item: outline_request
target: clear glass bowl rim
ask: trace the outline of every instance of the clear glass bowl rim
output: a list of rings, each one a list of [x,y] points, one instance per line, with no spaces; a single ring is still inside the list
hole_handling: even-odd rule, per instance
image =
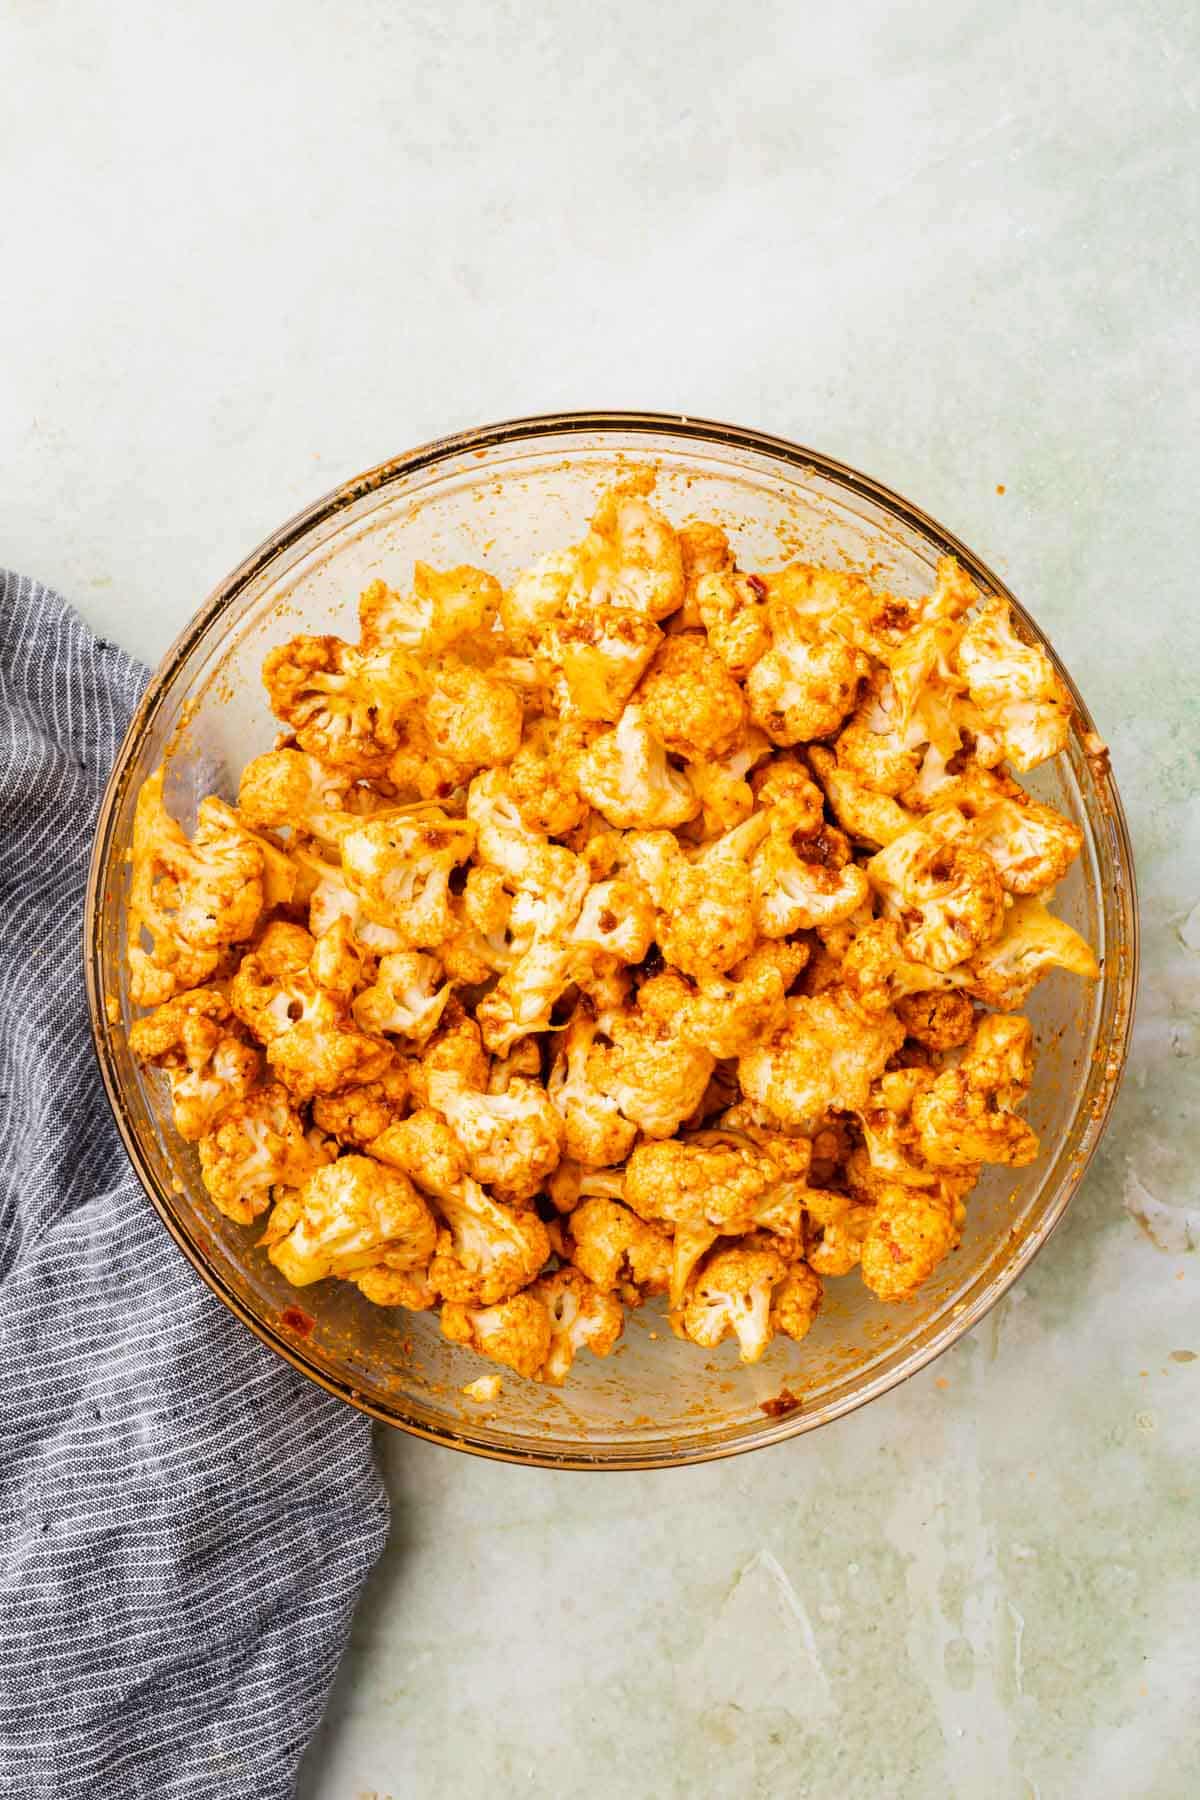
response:
[[[335,1380],[234,1293],[192,1241],[174,1212],[173,1197],[155,1180],[123,1103],[105,1004],[101,944],[101,901],[119,804],[136,769],[138,746],[172,691],[177,672],[197,643],[252,579],[313,530],[390,483],[464,454],[479,455],[529,439],[602,432],[643,432],[739,448],[770,456],[798,470],[826,476],[887,512],[961,563],[977,584],[1007,599],[1024,625],[1048,650],[1075,703],[1078,732],[1095,734],[1095,725],[1083,697],[1052,645],[1005,583],[955,535],[897,492],[830,456],[769,433],[683,414],[602,410],[533,415],[469,429],[425,443],[350,479],[280,526],[216,587],[167,651],[148,684],[117,754],[100,806],[88,875],[83,922],[84,971],[91,1031],[107,1098],[127,1154],[148,1198],[186,1259],[220,1300],[267,1346],[318,1386],[381,1422],[441,1445],[493,1460],[556,1468],[619,1470],[684,1466],[746,1453],[801,1435],[865,1405],[919,1372],[981,1321],[1029,1265],[1056,1228],[1102,1139],[1125,1069],[1132,1032],[1140,959],[1139,915],[1132,848],[1121,798],[1107,761],[1089,766],[1113,830],[1115,861],[1122,882],[1115,943],[1105,943],[1104,979],[1118,981],[1100,1091],[1091,1098],[1081,1092],[1066,1141],[1073,1142],[1092,1124],[1085,1151],[1071,1160],[1036,1228],[1021,1238],[992,1280],[936,1333],[835,1402],[770,1420],[732,1442],[690,1445],[667,1456],[642,1452],[594,1457],[576,1448],[563,1452],[510,1448],[472,1438],[469,1429],[441,1432],[372,1402],[346,1381]]]

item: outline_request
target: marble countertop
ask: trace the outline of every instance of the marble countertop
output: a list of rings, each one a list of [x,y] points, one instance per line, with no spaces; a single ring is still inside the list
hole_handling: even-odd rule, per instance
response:
[[[1060,647],[1110,742],[1137,846],[1146,963],[1134,1057],[1106,1143],[1060,1230],[1022,1283],[970,1338],[902,1389],[822,1433],[749,1459],[673,1473],[587,1477],[490,1466],[392,1435],[382,1444],[396,1520],[300,1789],[306,1800],[429,1796],[764,1796],[1168,1800],[1194,1793],[1199,1742],[1200,1117],[1200,844],[1197,831],[1198,616],[1187,544],[1195,511],[1199,12],[1185,0],[806,8],[784,5],[444,6],[219,0],[200,9],[78,0],[71,7],[11,6],[0,19],[0,58],[33,72],[6,89],[0,175],[7,244],[0,416],[0,559],[60,587],[97,628],[153,661],[214,583],[274,525],[343,477],[439,432],[516,413],[622,403],[733,419],[803,440],[873,473],[941,518],[1005,576]]]

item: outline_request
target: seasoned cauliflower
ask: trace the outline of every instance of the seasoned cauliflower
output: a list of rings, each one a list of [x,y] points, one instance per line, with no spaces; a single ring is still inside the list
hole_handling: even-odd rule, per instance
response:
[[[511,1369],[529,1379],[536,1379],[544,1367],[551,1350],[551,1323],[547,1306],[527,1290],[499,1303],[481,1307],[447,1300],[441,1310],[441,1327],[445,1337]]]
[[[594,728],[576,721],[543,716],[527,719],[521,744],[508,769],[508,792],[526,831],[560,838],[582,824],[589,811],[577,784],[578,760],[594,733]]]
[[[727,978],[709,974],[698,978],[695,991],[685,1003],[680,1034],[709,1051],[719,1061],[738,1057],[774,1031],[784,1020],[786,994],[809,960],[810,950],[806,943],[784,941],[761,944],[732,968]]]
[[[214,988],[196,988],[177,996],[131,1026],[128,1040],[135,1056],[167,1073],[176,1128],[183,1139],[194,1142],[209,1132],[226,1108],[252,1091],[262,1071],[262,1053],[248,1041],[238,1020],[233,1016],[226,995]]]
[[[1061,968],[1088,979],[1096,979],[1100,971],[1093,952],[1085,940],[1064,921],[1050,913],[1045,903],[1047,895],[1017,899],[1007,912],[1001,932],[973,956],[962,970],[966,992],[983,1004],[1005,1011],[1021,1006],[1039,980],[1053,968]]]
[[[787,746],[833,736],[854,706],[860,682],[869,669],[864,654],[836,637],[820,635],[809,607],[811,582],[790,582],[771,592],[767,603],[772,646],[756,661],[746,677],[746,694],[752,719],[775,744]],[[806,572],[809,576],[826,572]]]
[[[676,827],[695,817],[701,804],[686,774],[669,763],[666,752],[649,727],[641,707],[630,702],[614,728],[601,734],[579,758],[577,780],[581,794],[609,823],[620,828],[656,829]]]
[[[582,1002],[575,1010],[559,1040],[559,1047],[547,1083],[548,1094],[563,1120],[565,1154],[574,1161],[589,1167],[603,1168],[620,1163],[627,1156],[637,1136],[638,1125],[624,1116],[616,1098],[602,1089],[592,1075],[591,1062],[595,1050],[598,1028],[595,1015],[589,1003]]]
[[[310,1139],[305,1133],[302,1121],[282,1086],[272,1084],[255,1091],[224,1109],[215,1127],[199,1139],[198,1149],[202,1180],[219,1211],[236,1223],[250,1225],[269,1206],[272,1188],[292,1188],[303,1182],[328,1159],[317,1134]]]
[[[896,919],[901,928],[901,945],[910,959],[942,972],[953,968],[999,935],[1005,919],[1005,896],[992,858],[957,841],[944,842],[919,825],[895,840],[874,855],[866,866],[867,877],[881,900],[885,916]]]
[[[1035,894],[1052,888],[1063,878],[1082,847],[1083,835],[1078,827],[1051,808],[1033,800],[1016,782],[1003,774],[971,763],[959,776],[946,779],[935,795],[936,809],[924,822],[931,834],[953,841],[963,841],[990,857],[1005,891],[1018,895]]]
[[[444,1299],[461,1301],[469,1305],[489,1305],[514,1295],[534,1278],[550,1257],[550,1245],[545,1226],[533,1211],[515,1211],[491,1197],[476,1181],[467,1176],[436,1195],[438,1208],[448,1229],[439,1234],[428,1278]]]
[[[558,711],[567,717],[596,722],[616,722],[664,638],[654,620],[630,608],[601,603],[562,613],[543,629],[537,644],[537,659],[545,684],[552,689]]]
[[[434,1072],[427,1077],[428,1104],[443,1114],[462,1148],[471,1177],[490,1186],[501,1198],[517,1203],[529,1200],[540,1191],[561,1158],[564,1139],[564,1124],[542,1083],[517,1076],[509,1080],[504,1092],[479,1092],[455,1076]]]
[[[883,1300],[905,1299],[927,1280],[959,1241],[962,1207],[953,1194],[941,1189],[932,1191],[891,1183],[876,1201],[861,1244],[860,1265],[863,1282],[876,1297]]]
[[[452,871],[470,855],[474,833],[468,821],[453,817],[434,805],[418,805],[362,823],[343,837],[341,852],[345,880],[373,917],[406,940],[401,948],[434,948],[454,930],[448,885]]]
[[[670,636],[662,643],[640,683],[637,698],[647,725],[667,751],[689,760],[719,760],[735,749],[747,721],[747,706],[739,685],[700,633],[684,633]]]
[[[410,1081],[407,1066],[398,1056],[376,1081],[338,1090],[331,1094],[315,1096],[312,1105],[313,1123],[322,1131],[345,1145],[364,1149],[402,1117],[409,1097]]]
[[[743,679],[771,647],[772,639],[766,605],[766,583],[758,576],[721,571],[702,575],[696,584],[696,608],[711,647],[732,675]]]
[[[293,1193],[287,1195],[276,1205],[263,1238],[269,1258],[291,1284],[299,1288],[332,1276],[348,1277],[384,1261],[393,1269],[423,1270],[433,1254],[438,1231],[431,1211],[406,1176],[364,1155],[350,1154],[317,1170]]]
[[[988,602],[962,635],[957,657],[975,713],[976,754],[985,764],[1005,759],[1019,772],[1026,772],[1065,748],[1070,732],[1072,702],[1043,648],[1016,637],[1008,603],[997,596]]]
[[[823,788],[837,823],[855,842],[869,846],[886,846],[909,830],[915,822],[914,816],[895,800],[871,789],[851,770],[842,766],[833,752],[823,746],[813,744],[808,751],[808,758]]]
[[[387,803],[369,789],[352,781],[343,771],[328,769],[317,757],[286,747],[264,753],[246,765],[239,782],[238,814],[246,825],[259,829],[285,829],[311,837],[324,846],[336,849],[346,831],[370,813],[384,809]]]
[[[682,526],[677,533],[682,560],[684,581],[684,596],[680,608],[671,620],[671,629],[693,630],[703,625],[699,607],[699,583],[707,576],[731,572],[735,565],[734,556],[726,534],[718,525],[703,521],[694,521]]]
[[[627,837],[624,844],[629,861],[657,908],[656,935],[664,956],[672,965],[691,975],[721,974],[749,953],[757,939],[753,911],[754,884],[749,860],[766,827],[766,820],[756,816],[689,856],[670,831],[638,832]]]
[[[547,1309],[551,1335],[550,1349],[540,1372],[540,1379],[549,1385],[560,1386],[565,1381],[577,1353],[585,1347],[598,1357],[608,1356],[622,1333],[624,1320],[621,1304],[613,1295],[596,1287],[576,1267],[562,1267],[538,1278],[527,1291]]]
[[[760,1360],[773,1336],[772,1301],[775,1293],[787,1280],[788,1265],[781,1253],[766,1240],[756,1238],[710,1254],[693,1280],[678,1320],[684,1336],[705,1348],[717,1347],[727,1336],[736,1335],[742,1363],[751,1364]]]
[[[596,1194],[580,1199],[566,1222],[564,1244],[568,1259],[598,1288],[606,1292],[617,1292],[627,1305],[637,1306],[644,1297],[666,1292],[671,1279],[672,1247],[670,1235],[658,1225],[644,1220],[614,1197]]]
[[[355,1022],[364,1031],[378,1036],[386,1033],[402,1037],[416,1048],[423,1046],[437,1026],[450,996],[450,984],[442,981],[442,968],[436,957],[421,951],[390,952],[380,958],[374,981],[363,989],[354,1000],[352,1009]]]
[[[637,473],[609,488],[602,496],[587,537],[579,548],[576,583],[591,604],[609,603],[639,613],[652,620],[662,620],[679,608],[685,595],[682,555],[677,535],[667,519],[650,505],[646,497],[654,485],[653,471]]]
[[[779,1332],[802,1340],[821,1306],[822,1280],[855,1271],[880,1298],[910,1295],[959,1241],[965,1198],[988,1161],[1018,1168],[1039,1148],[1019,1110],[1032,1078],[1032,1032],[1013,1012],[1049,967],[1097,976],[1093,952],[1045,903],[1082,848],[1081,832],[1007,773],[1030,768],[1066,742],[1071,701],[1044,651],[1021,640],[1004,601],[983,598],[953,557],[941,558],[931,590],[912,597],[809,563],[743,573],[721,527],[697,519],[678,529],[653,505],[654,470],[621,470],[580,540],[520,572],[505,592],[484,569],[416,567],[407,586],[374,580],[359,597],[359,641],[301,635],[270,652],[262,676],[282,731],[242,772],[237,810],[210,795],[190,837],[164,807],[162,770],[144,784],[135,820],[128,950],[133,1004],[157,1009],[131,1026],[132,1053],[165,1074],[180,1136],[197,1143],[202,1175],[219,1209],[247,1225],[273,1205],[264,1243],[289,1280],[343,1279],[375,1305],[440,1311],[446,1337],[556,1386],[583,1344],[607,1354],[628,1307],[665,1293],[675,1331],[708,1345],[734,1334],[749,1361]]]
[[[362,645],[368,649],[393,645],[405,651],[437,655],[456,643],[484,630],[496,613],[500,600],[499,583],[485,571],[465,565],[441,572],[418,560],[414,565],[412,594],[402,595],[390,590],[382,580],[374,580],[360,596],[359,609]]]
[[[812,1129],[829,1109],[854,1112],[865,1104],[870,1085],[905,1039],[903,1026],[890,1008],[867,1015],[844,986],[835,985],[820,994],[788,998],[783,1022],[771,1036],[742,1055],[737,1062],[741,1086],[761,1123]]]
[[[133,828],[131,886],[128,916],[128,957],[131,974],[131,997],[136,1005],[158,1005],[184,990],[199,985],[215,973],[226,947],[249,939],[263,910],[265,858],[262,847],[227,804],[213,795],[202,802],[191,841],[167,810],[163,799],[164,771],[160,768],[144,781],[138,797]]]
[[[269,651],[263,666],[263,678],[273,711],[294,733],[298,746],[331,768],[355,777],[381,776],[398,745],[400,725],[407,711],[423,697],[425,681],[419,664],[404,651],[386,646],[371,650],[328,636],[300,636]]]
[[[634,1005],[607,1013],[602,1022],[603,1036],[594,1043],[587,1057],[587,1080],[615,1101],[622,1115],[652,1138],[667,1138],[698,1108],[716,1060],[705,1049],[682,1038],[679,993],[687,993],[678,977],[659,976],[643,985]]]
[[[955,1169],[987,1162],[1021,1167],[1035,1160],[1040,1144],[1030,1125],[1011,1110],[1027,1093],[1032,1069],[1032,1027],[1021,1016],[988,1016],[981,1018],[959,1066],[943,1070],[913,1102],[912,1113],[924,1158],[931,1166]]]
[[[790,807],[782,803],[768,809],[769,830],[755,851],[749,867],[753,883],[753,916],[759,932],[769,938],[782,938],[799,931],[836,923],[856,913],[867,897],[870,886],[862,870],[851,861],[849,841],[837,828],[823,823],[810,833],[796,827]]]

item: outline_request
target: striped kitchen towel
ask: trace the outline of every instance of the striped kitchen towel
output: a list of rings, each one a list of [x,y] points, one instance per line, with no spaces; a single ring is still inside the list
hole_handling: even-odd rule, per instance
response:
[[[387,1500],[373,1460],[370,1423],[317,1389],[259,1344],[197,1279],[163,1229],[128,1165],[107,1108],[88,1032],[81,962],[81,918],[87,861],[101,790],[146,673],[111,646],[98,642],[64,603],[39,585],[0,572],[0,1793],[8,1800],[274,1800],[292,1793],[300,1756],[321,1715],[360,1589],[386,1538]]]

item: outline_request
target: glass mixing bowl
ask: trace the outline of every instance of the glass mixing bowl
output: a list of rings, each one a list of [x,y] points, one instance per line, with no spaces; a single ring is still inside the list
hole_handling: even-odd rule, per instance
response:
[[[125,1035],[131,1016],[124,956],[131,824],[139,783],[165,759],[168,801],[189,826],[198,800],[212,790],[233,798],[241,767],[276,735],[258,674],[267,648],[300,630],[354,635],[357,594],[377,574],[404,583],[416,557],[438,564],[480,562],[505,580],[543,551],[579,539],[598,490],[623,463],[657,468],[659,501],[674,518],[715,518],[729,530],[744,566],[802,557],[865,570],[900,592],[926,592],[937,556],[952,550],[984,591],[1006,595],[1026,628],[1033,623],[980,560],[916,508],[865,477],[807,449],[751,431],[672,416],[612,413],[532,418],[484,428],[427,445],[350,481],[276,532],[219,587],[175,644],[148,688],[120,751],[103,803],[89,881],[85,946],[91,1020],[105,1085],[128,1153],[156,1210],[194,1268],[261,1340],[316,1382],[384,1422],[472,1453],[542,1465],[600,1469],[680,1465],[773,1444],[839,1417],[909,1377],[975,1325],[1029,1264],[1062,1215],[1103,1132],[1126,1054],[1136,980],[1137,918],[1131,854],[1119,798],[1084,704],[1055,658],[1079,706],[1071,748],[1034,774],[1029,787],[1083,827],[1084,849],[1055,906],[1095,946],[1104,974],[1093,984],[1057,972],[1038,987],[1030,1005],[1040,1050],[1028,1113],[1043,1142],[1039,1160],[1024,1170],[990,1169],[970,1199],[965,1239],[914,1301],[883,1307],[855,1277],[828,1284],[826,1306],[803,1345],[780,1337],[757,1366],[741,1368],[732,1342],[711,1353],[674,1339],[658,1302],[630,1314],[619,1350],[603,1362],[584,1355],[561,1391],[505,1376],[502,1395],[488,1407],[464,1398],[461,1387],[491,1366],[441,1339],[435,1315],[375,1308],[344,1282],[293,1291],[243,1230],[217,1213],[200,1182],[195,1152],[174,1135],[159,1078],[133,1061]]]

